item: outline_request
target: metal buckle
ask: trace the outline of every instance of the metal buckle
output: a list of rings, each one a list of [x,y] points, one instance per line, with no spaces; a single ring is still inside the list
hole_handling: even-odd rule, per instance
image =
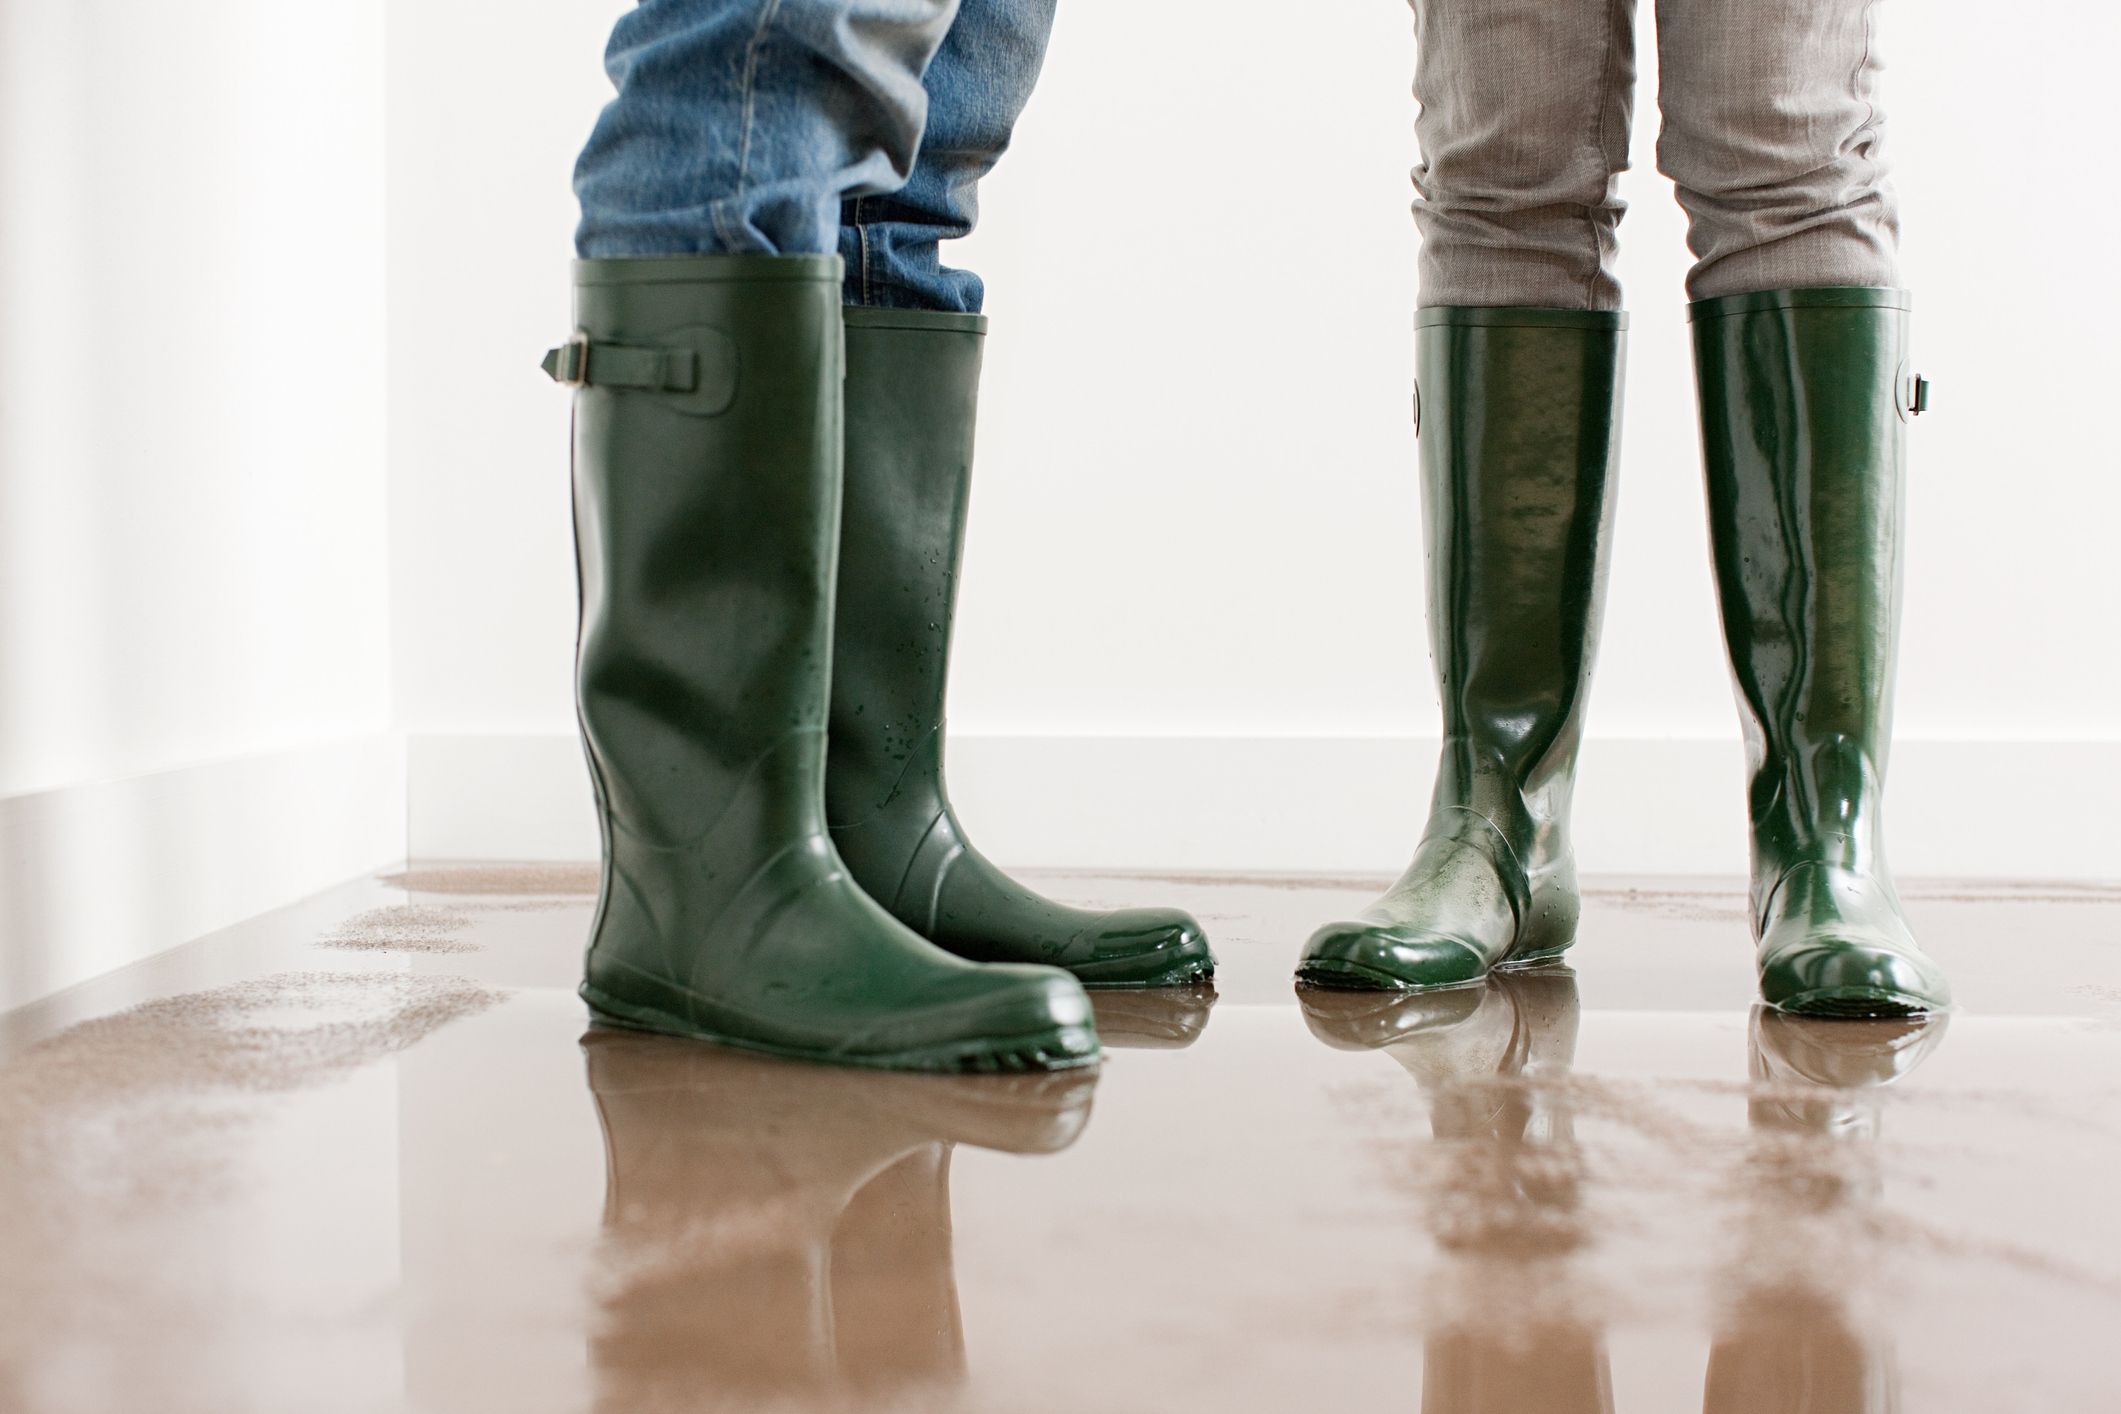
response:
[[[578,330],[568,341],[550,351],[545,362],[546,370],[556,383],[571,387],[582,387],[588,382],[590,339],[586,332]]]

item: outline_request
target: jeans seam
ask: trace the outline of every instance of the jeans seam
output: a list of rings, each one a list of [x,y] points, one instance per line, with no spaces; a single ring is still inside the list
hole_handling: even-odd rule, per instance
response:
[[[871,270],[871,249],[867,224],[864,218],[864,205],[866,198],[859,197],[855,199],[853,213],[858,246],[859,287],[859,303],[866,307],[873,302]]]
[[[767,0],[745,50],[737,172],[734,190],[726,203],[717,203],[714,221],[726,245],[733,244],[724,225],[722,213],[725,207],[740,201],[744,193],[748,176],[748,162],[755,116],[756,79],[759,54],[763,47],[767,32],[779,9],[782,0]]]

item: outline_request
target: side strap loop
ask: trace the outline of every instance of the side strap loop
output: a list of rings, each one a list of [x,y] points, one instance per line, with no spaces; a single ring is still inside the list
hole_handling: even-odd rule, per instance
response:
[[[571,387],[594,386],[689,394],[699,387],[699,355],[694,349],[641,347],[592,340],[584,333],[577,333],[568,342],[547,352],[540,366],[554,381]]]

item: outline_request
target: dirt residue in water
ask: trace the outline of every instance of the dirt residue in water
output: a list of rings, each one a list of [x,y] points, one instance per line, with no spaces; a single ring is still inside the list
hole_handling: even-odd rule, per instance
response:
[[[333,930],[317,940],[317,946],[346,950],[443,954],[476,951],[479,946],[460,936],[472,925],[473,917],[468,910],[414,905],[391,905],[368,910],[346,919]]]
[[[0,1071],[0,1143],[10,1143],[21,1134],[77,1119],[85,1112],[140,1105],[165,1118],[187,1098],[284,1091],[321,1083],[406,1048],[441,1026],[490,1007],[507,994],[465,979],[398,973],[301,972],[277,974],[225,987],[164,998],[75,1025],[30,1047]]]
[[[463,979],[390,973],[291,973],[157,1000],[71,1027],[28,1048],[0,1069],[0,1272],[0,1370],[25,1369],[82,1334],[137,1327],[165,1334],[187,1317],[200,1287],[217,1269],[195,1265],[185,1249],[216,1229],[205,1213],[224,1211],[248,1150],[242,1135],[275,1112],[281,1095],[326,1084],[406,1049],[441,1027],[490,1007],[506,994]]]
[[[1593,887],[1583,890],[1586,897],[1631,913],[1646,913],[1685,921],[1744,924],[1747,915],[1742,891],[1720,890],[1656,889],[1632,887]]]
[[[2097,882],[1924,880],[1902,883],[1897,890],[1904,901],[2021,905],[2028,904],[2074,904],[2111,906],[2121,902],[2121,884]]]
[[[127,1206],[154,1205],[214,1188],[226,1158],[227,1129],[256,1119],[255,1097],[319,1085],[409,1047],[448,1022],[479,1012],[506,995],[466,979],[393,973],[289,973],[162,999],[71,1027],[29,1048],[0,1070],[0,1196],[18,1181],[41,1203],[63,1209],[98,1199]],[[12,1207],[0,1200],[0,1270],[15,1270],[9,1256]]]
[[[536,864],[417,866],[380,878],[382,883],[416,893],[481,896],[594,896],[600,884],[600,867],[593,863]]]
[[[1376,893],[1385,890],[1393,880],[1390,875],[1349,876],[1324,874],[1315,875],[1234,871],[1228,872],[1168,872],[1024,870],[1024,874],[1091,879],[1122,879],[1178,886],[1254,888],[1288,892],[1343,892]]]

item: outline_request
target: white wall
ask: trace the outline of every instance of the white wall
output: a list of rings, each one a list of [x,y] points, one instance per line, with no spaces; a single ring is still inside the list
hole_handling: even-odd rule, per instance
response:
[[[572,161],[606,92],[599,58],[612,21],[629,6],[613,0],[393,0],[388,7],[390,439],[394,655],[400,720],[414,731],[572,732],[571,671],[575,600],[569,521],[567,399],[536,366],[544,351],[572,329],[569,264],[576,207],[568,185]]]
[[[372,774],[391,731],[384,380],[383,33],[380,7],[210,0],[174,6],[141,0],[0,0],[0,1005],[291,899],[389,855],[403,785],[380,779],[337,794],[317,789]]]
[[[571,713],[565,399],[533,367],[568,324],[569,164],[605,93],[597,56],[623,0],[439,0],[315,8],[251,0],[0,2],[0,1008],[296,896],[401,853],[571,855],[594,849]],[[1013,863],[1392,868],[1417,828],[1435,719],[1419,613],[1410,383],[1412,43],[1401,6],[1227,7],[1212,25],[1177,0],[1068,7],[1017,148],[986,190],[987,225],[957,255],[988,275],[995,321],[954,698],[954,784],[988,849]],[[2121,467],[2100,417],[2109,366],[2093,263],[2121,202],[2099,182],[2115,11],[2074,0],[2035,25],[1955,27],[1888,6],[1889,81],[1923,354],[1939,410],[1919,426],[1895,847],[1909,871],[2114,875],[2107,802],[2121,791],[2121,662],[2110,652],[2109,526],[2121,522]],[[1655,106],[1643,105],[1624,262],[1636,317],[1619,559],[1579,816],[1591,869],[1735,869],[1740,858],[1736,749],[1709,592],[1678,283],[1684,260],[1676,209],[1648,162]]]
[[[1121,818],[1165,818],[1177,844],[1233,863],[1383,864],[1403,854],[1422,788],[1396,744],[1437,730],[1419,611],[1413,439],[1407,421],[1413,303],[1411,25],[1400,4],[1224,7],[1141,0],[1064,7],[1043,85],[985,199],[986,226],[958,250],[987,276],[994,324],[952,708],[956,733],[1024,748],[960,752],[992,852],[1018,859],[1109,855]],[[1936,868],[1990,856],[1958,845],[1998,810],[2096,826],[2098,796],[2121,785],[2121,658],[2101,649],[2118,596],[2105,566],[2121,500],[2115,445],[2100,417],[2110,359],[2088,264],[2121,208],[2102,171],[2116,11],[2075,0],[2022,25],[1946,25],[1910,3],[1885,7],[1887,75],[1922,366],[1936,384],[1935,413],[1917,427],[1901,736],[1941,750],[1901,754],[1902,792],[1926,802],[1903,861]],[[412,776],[414,844],[460,851],[585,848],[569,748],[571,622],[563,404],[530,364],[567,326],[568,166],[605,92],[597,61],[611,0],[410,0],[393,7],[391,217],[398,710],[437,772]],[[1706,809],[1722,833],[1655,825],[1601,832],[1587,849],[1597,867],[1663,867],[1711,857],[1738,868],[1734,724],[1710,593],[1680,286],[1685,259],[1678,211],[1652,165],[1654,71],[1648,35],[1622,260],[1635,321],[1617,566],[1592,721],[1594,744],[1699,740],[1728,773],[1667,772],[1674,821]],[[530,762],[565,829],[508,832],[495,815],[423,833],[424,807]],[[1275,749],[1291,773],[1280,832],[1173,794]],[[1158,774],[1156,752],[1118,751],[1099,775],[1094,738],[1230,740],[1219,765]],[[1031,799],[1010,780],[1056,740],[1086,763],[1076,800]],[[1986,872],[2114,870],[2078,831],[2084,850],[2054,856],[2021,837]],[[1395,781],[1360,828],[1308,852],[1337,805],[1377,793],[1376,771]],[[2012,778],[2022,749],[2040,741],[2083,747],[2035,756],[2086,768]],[[1585,806],[1617,822],[1644,803],[1592,781]],[[449,775],[453,750],[500,743],[500,766]],[[506,29],[508,62],[465,67],[456,57]],[[1362,779],[1306,779],[1303,762],[1334,763]],[[1333,753],[1346,741],[1376,745],[1357,765]]]
[[[565,399],[533,369],[538,350],[568,328],[569,164],[605,93],[597,56],[622,0],[426,0],[315,7],[258,0],[0,0],[0,1008],[299,895],[401,853],[586,854],[594,848],[571,714]],[[1392,868],[1417,827],[1435,718],[1419,614],[1410,383],[1410,25],[1394,2],[1305,8],[1136,3],[1065,8],[1043,86],[959,256],[988,275],[995,321],[954,697],[954,784],[990,851],[1013,862]],[[2108,540],[2121,517],[2097,239],[2121,220],[2104,144],[2117,11],[2068,0],[2019,25],[1930,24],[1918,6],[1888,6],[1889,85],[1923,355],[1939,409],[1918,428],[1895,849],[1914,872],[2116,874],[2108,802],[2121,792],[2121,685]],[[1636,320],[1618,565],[1579,815],[1591,869],[1736,869],[1736,750],[1709,594],[1679,292],[1684,259],[1676,209],[1647,162],[1656,118],[1644,103],[1623,260]]]

